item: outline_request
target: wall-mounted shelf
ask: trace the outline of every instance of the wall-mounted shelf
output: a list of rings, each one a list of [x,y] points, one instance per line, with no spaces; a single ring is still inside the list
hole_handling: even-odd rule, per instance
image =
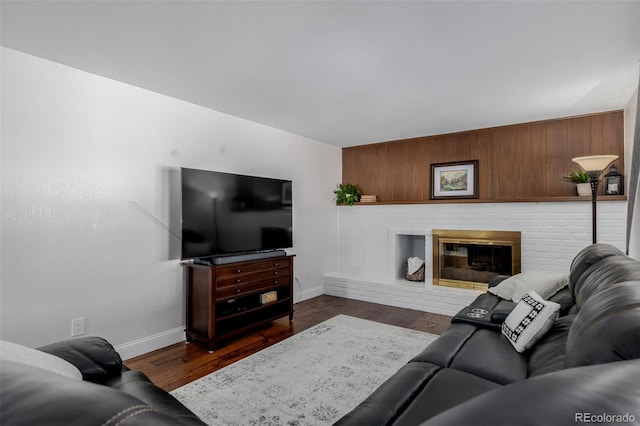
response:
[[[435,204],[486,203],[511,203],[534,202],[574,202],[585,201],[590,202],[592,201],[591,197],[566,196],[564,197],[543,197],[512,199],[462,199],[440,200],[426,200],[404,201],[383,201],[363,203],[355,203],[354,206],[379,205],[393,205],[416,204]],[[627,195],[602,195],[597,197],[598,201],[627,201]]]

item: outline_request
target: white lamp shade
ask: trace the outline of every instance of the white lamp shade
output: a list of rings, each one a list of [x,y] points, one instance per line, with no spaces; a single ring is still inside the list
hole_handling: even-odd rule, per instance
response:
[[[592,156],[576,157],[571,160],[576,163],[583,169],[587,172],[600,172],[604,170],[609,164],[618,159],[618,155],[596,155]]]

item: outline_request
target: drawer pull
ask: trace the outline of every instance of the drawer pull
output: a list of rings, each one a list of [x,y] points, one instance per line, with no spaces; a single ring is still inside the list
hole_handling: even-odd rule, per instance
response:
[[[240,273],[241,271],[242,270],[238,269],[237,268],[236,273]]]
[[[241,289],[236,289],[236,293],[240,293],[241,291]]]
[[[274,275],[278,275],[278,271],[276,271],[275,270]]]
[[[236,283],[240,283],[242,281],[240,279],[236,279]]]
[[[276,266],[279,266],[279,264],[280,263],[276,262],[275,261],[274,266],[278,267]]]
[[[278,284],[278,280],[274,280],[274,284]]]

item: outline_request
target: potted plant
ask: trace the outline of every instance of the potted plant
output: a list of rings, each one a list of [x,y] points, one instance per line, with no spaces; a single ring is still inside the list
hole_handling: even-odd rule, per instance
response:
[[[576,183],[577,192],[579,196],[590,196],[591,194],[590,175],[582,170],[577,171],[579,172],[571,172],[565,177],[562,179]]]
[[[338,187],[334,192],[336,195],[336,204],[346,204],[352,206],[355,202],[359,201],[362,193],[359,187],[353,184],[346,183],[344,184],[339,184]]]

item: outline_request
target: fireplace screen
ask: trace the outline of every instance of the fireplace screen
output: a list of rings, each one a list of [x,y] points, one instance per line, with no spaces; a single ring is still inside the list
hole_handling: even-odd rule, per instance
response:
[[[487,289],[489,280],[498,275],[513,275],[520,272],[520,233],[504,231],[483,231],[433,230],[434,240],[434,284],[483,290]]]

